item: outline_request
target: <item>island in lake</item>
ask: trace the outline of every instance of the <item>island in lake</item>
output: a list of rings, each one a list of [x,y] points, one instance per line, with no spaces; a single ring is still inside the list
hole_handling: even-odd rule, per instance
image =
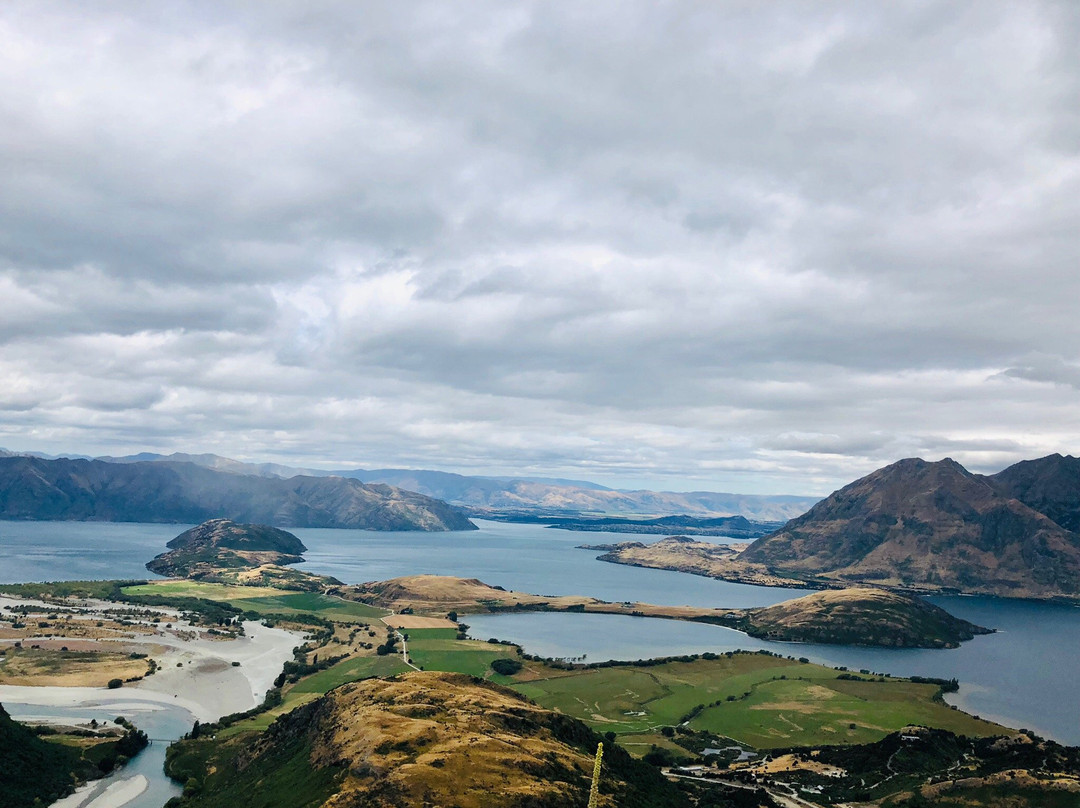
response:
[[[320,590],[342,583],[333,578],[296,572],[285,567],[303,562],[302,554],[307,549],[295,534],[266,525],[239,524],[227,519],[211,519],[182,533],[167,543],[169,551],[158,556],[146,564],[147,569],[160,575],[202,581],[248,585],[280,585],[294,589]]]

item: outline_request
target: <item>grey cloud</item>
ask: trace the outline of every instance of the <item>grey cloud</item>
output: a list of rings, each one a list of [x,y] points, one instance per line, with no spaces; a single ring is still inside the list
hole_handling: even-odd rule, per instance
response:
[[[1064,361],[1060,356],[1044,355],[1037,355],[1024,358],[1024,363],[1017,366],[1007,368],[1001,372],[1001,376],[1020,380],[1063,385],[1080,391],[1080,363],[1072,363]]]
[[[1051,2],[686,4],[414,4],[406,13],[396,4],[8,4],[0,14],[0,252],[0,442],[18,448],[117,454],[142,449],[209,451],[261,459],[593,476],[606,483],[821,492],[904,453],[950,454],[981,469],[1044,452],[1080,450],[1080,416],[1073,400],[1080,363],[1080,249],[1078,9]]]

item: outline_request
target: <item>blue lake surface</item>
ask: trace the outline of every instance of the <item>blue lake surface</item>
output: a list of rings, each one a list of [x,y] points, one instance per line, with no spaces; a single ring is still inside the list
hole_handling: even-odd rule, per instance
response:
[[[309,549],[299,569],[333,576],[349,584],[426,573],[478,578],[488,584],[540,595],[580,594],[612,601],[636,600],[641,602],[703,606],[749,607],[775,604],[808,591],[735,584],[687,574],[612,564],[594,560],[600,552],[575,549],[577,545],[615,543],[628,540],[652,541],[663,537],[632,534],[575,532],[533,525],[474,520],[481,530],[456,533],[376,532],[320,529],[293,529]]]
[[[831,665],[902,675],[955,677],[962,682],[961,692],[949,699],[971,712],[1014,726],[1029,728],[1067,743],[1080,744],[1080,609],[1066,605],[977,597],[932,598],[953,614],[999,631],[948,650],[881,649],[764,642],[721,627],[627,616],[547,614],[479,615],[468,618],[474,636],[512,640],[541,655],[631,659],[707,651],[762,648]],[[453,533],[380,532],[312,529],[293,530],[309,548],[301,569],[335,576],[348,584],[422,573],[475,577],[487,583],[543,595],[580,594],[613,601],[636,600],[668,605],[747,607],[767,605],[796,597],[802,590],[745,586],[679,573],[623,566],[594,560],[598,552],[575,549],[576,545],[655,539],[628,534],[584,533],[550,529],[541,526],[479,521],[480,531]],[[151,578],[142,566],[187,525],[0,522],[0,582],[109,578]]]
[[[0,583],[14,583],[69,580],[146,579],[161,577],[145,570],[145,563],[164,550],[166,543],[191,525],[79,522],[28,522],[0,521]]]

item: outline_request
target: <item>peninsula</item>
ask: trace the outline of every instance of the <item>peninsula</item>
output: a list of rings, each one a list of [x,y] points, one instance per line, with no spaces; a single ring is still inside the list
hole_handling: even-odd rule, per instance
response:
[[[764,608],[738,609],[665,606],[636,602],[611,602],[580,596],[541,597],[490,586],[476,579],[423,575],[369,583],[342,590],[344,596],[399,613],[387,621],[397,620],[402,627],[450,627],[444,616],[482,612],[556,611],[630,615],[713,623],[743,631],[751,636],[778,641],[893,647],[952,648],[990,630],[960,619],[918,597],[861,587],[816,593]]]
[[[849,588],[814,593],[769,607],[748,609],[733,624],[752,636],[775,640],[817,643],[890,647],[953,648],[977,635],[992,633],[990,630],[953,616],[943,609],[917,597],[873,588]]]

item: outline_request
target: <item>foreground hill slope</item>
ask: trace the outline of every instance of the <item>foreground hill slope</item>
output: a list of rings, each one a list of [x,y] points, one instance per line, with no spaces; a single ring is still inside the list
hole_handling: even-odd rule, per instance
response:
[[[279,718],[264,734],[217,741],[185,741],[170,749],[167,770],[176,779],[196,778],[198,786],[184,790],[183,808],[212,808],[241,804],[299,808],[303,806],[364,806],[368,808],[406,808],[435,805],[462,808],[584,808],[588,800],[593,759],[599,736],[576,719],[538,707],[511,690],[460,674],[417,672],[387,680],[372,679],[343,686]],[[602,806],[673,808],[689,805],[685,797],[653,768],[613,746],[605,751],[601,796]]]
[[[271,524],[284,526],[436,531],[476,529],[459,509],[431,497],[382,485],[366,485],[356,480],[337,477],[294,477],[286,479],[225,473],[188,463],[145,462],[125,464],[83,460],[47,460],[30,457],[0,458],[0,519],[111,521],[133,521],[167,523],[196,523],[223,516],[238,522]]]
[[[909,458],[879,470],[840,489],[777,532],[754,542],[741,556],[743,562],[762,565],[773,572],[805,580],[868,582],[887,587],[904,587],[1021,597],[1080,596],[1080,537],[1020,501],[1003,495],[993,480],[971,473],[950,458],[935,463]]]

